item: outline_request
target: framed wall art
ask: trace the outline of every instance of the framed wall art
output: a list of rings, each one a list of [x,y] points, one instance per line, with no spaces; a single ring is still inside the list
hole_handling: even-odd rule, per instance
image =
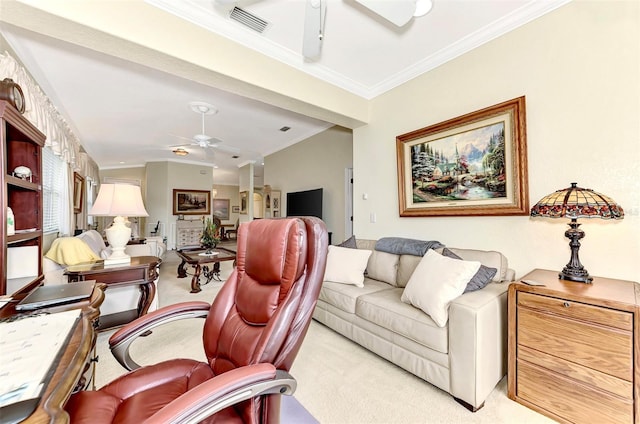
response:
[[[239,213],[242,214],[247,214],[248,202],[248,193],[247,191],[243,191],[241,192],[240,193],[240,209]]]
[[[229,220],[229,215],[230,199],[212,199],[212,205],[213,215],[217,217],[221,220]]]
[[[232,212],[235,213],[239,213],[240,211],[240,207],[238,206],[232,206]]]
[[[396,140],[398,183],[399,211],[401,217],[496,215],[529,215],[525,105],[524,96],[443,122],[398,136]]]
[[[73,198],[73,205],[74,213],[81,213],[83,208],[84,192],[84,184],[85,178],[79,174],[74,172]]]
[[[173,189],[173,215],[207,215],[211,214],[211,191],[205,190]]]

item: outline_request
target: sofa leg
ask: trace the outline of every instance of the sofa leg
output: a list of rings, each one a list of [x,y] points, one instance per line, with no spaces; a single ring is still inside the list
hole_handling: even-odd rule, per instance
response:
[[[475,407],[468,403],[458,398],[454,397],[454,400],[461,404],[463,406],[467,409],[472,412],[476,412],[484,406],[484,402],[477,407]]]

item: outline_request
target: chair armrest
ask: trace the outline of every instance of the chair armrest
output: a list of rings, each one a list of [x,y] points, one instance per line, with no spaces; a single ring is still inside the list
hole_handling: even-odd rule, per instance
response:
[[[141,367],[130,356],[129,352],[130,346],[136,338],[154,328],[167,323],[183,319],[198,318],[207,318],[211,304],[204,302],[195,302],[184,302],[166,306],[157,310],[142,316],[131,322],[113,334],[109,340],[109,346],[113,355],[120,364],[129,371]]]
[[[159,411],[147,419],[143,423],[190,423],[199,422],[221,410],[242,401],[258,396],[268,394],[293,394],[297,385],[295,380],[288,372],[277,370],[271,363],[262,363],[242,367],[226,372],[202,383],[168,404]]]

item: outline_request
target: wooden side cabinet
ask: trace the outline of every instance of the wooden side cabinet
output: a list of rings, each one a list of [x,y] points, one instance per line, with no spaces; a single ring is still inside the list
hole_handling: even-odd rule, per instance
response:
[[[517,282],[510,285],[508,294],[509,332],[508,355],[508,397],[561,423],[638,423],[640,387],[639,374],[639,306],[640,292],[636,282],[595,277],[592,284],[577,283],[558,279],[557,271],[535,270],[521,278],[540,282],[545,286],[532,286]]]

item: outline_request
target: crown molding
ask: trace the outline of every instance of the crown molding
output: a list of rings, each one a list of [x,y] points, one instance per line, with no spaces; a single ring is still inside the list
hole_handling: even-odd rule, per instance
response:
[[[213,2],[176,2],[172,0],[144,0],[149,4],[159,8],[239,44],[338,87],[348,91],[353,94],[370,100],[408,81],[440,66],[482,45],[538,18],[570,2],[572,0],[551,0],[547,1],[533,0],[506,16],[490,23],[483,28],[394,75],[372,86],[363,85],[316,62],[306,61],[301,54],[292,51],[276,43],[217,14],[205,6]]]

